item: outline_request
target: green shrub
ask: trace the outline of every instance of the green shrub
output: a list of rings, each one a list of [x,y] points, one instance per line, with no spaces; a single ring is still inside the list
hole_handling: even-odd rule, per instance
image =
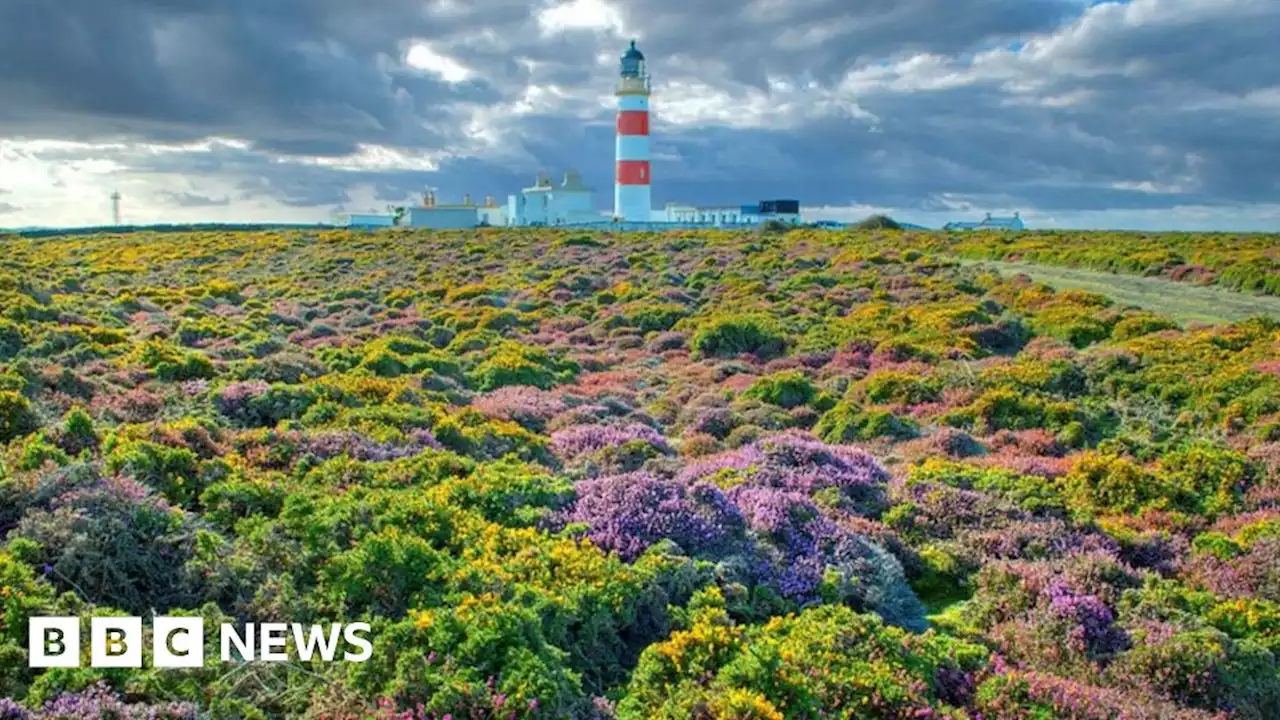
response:
[[[731,357],[745,353],[753,353],[764,360],[781,355],[786,345],[785,337],[773,321],[763,317],[753,316],[731,316],[715,318],[702,324],[694,334],[691,345],[698,355],[705,357]]]
[[[264,480],[224,480],[209,485],[199,496],[199,502],[203,510],[203,517],[215,525],[228,530],[233,529],[237,521],[256,515],[270,518],[278,515],[283,506],[287,493],[283,486]]]
[[[1162,456],[1155,472],[1167,483],[1180,491],[1179,507],[1188,511],[1212,515],[1234,511],[1240,507],[1244,493],[1252,482],[1253,472],[1246,458],[1242,454],[1206,441],[1197,441],[1176,449]]]
[[[29,401],[24,397],[16,392],[8,391],[0,391],[0,443],[5,443],[13,439],[33,433],[39,428],[40,422]]]
[[[970,427],[980,433],[991,433],[1001,430],[1025,430],[1039,428],[1060,428],[1078,420],[1078,413],[1074,405],[1067,403],[1050,403],[1041,398],[1006,388],[997,388],[985,392],[967,407],[950,412],[944,419],[949,424],[959,427]]]
[[[921,464],[911,467],[908,474],[908,483],[927,482],[996,495],[1016,504],[1028,512],[1057,514],[1065,512],[1066,504],[1059,489],[1053,481],[1034,475],[1023,475],[1009,469],[996,467],[986,467],[941,459],[931,458]]]
[[[886,625],[876,616],[859,614],[845,606],[822,606],[756,626],[737,626],[722,608],[700,607],[691,625],[643,652],[617,713],[620,720],[667,719],[695,717],[772,719],[825,717],[831,708],[844,708],[843,717],[909,717],[948,709],[947,702],[939,697],[938,677],[948,671],[961,674],[984,666],[988,652],[979,646],[935,634],[913,635]]]
[[[182,506],[191,506],[203,490],[198,458],[189,449],[169,447],[146,441],[130,441],[119,444],[109,452],[105,459],[105,467],[110,472],[131,476],[166,497],[169,501]]]
[[[166,381],[180,381],[212,378],[215,374],[215,369],[209,358],[198,352],[183,350],[163,341],[152,340],[139,348],[135,354],[138,361],[153,371],[157,378]]]
[[[885,410],[866,409],[861,406],[846,401],[839,403],[820,418],[814,430],[816,434],[828,443],[838,444],[870,440],[883,437],[895,439],[906,439],[914,437],[918,434],[918,428],[912,420],[899,417]]]
[[[756,399],[788,409],[809,404],[816,396],[816,388],[801,371],[785,371],[758,379],[755,383],[743,393],[745,397]]]
[[[1198,534],[1193,538],[1191,546],[1196,553],[1207,553],[1221,560],[1227,560],[1239,556],[1242,551],[1241,545],[1227,535],[1214,531]]]
[[[69,463],[70,459],[62,449],[51,443],[42,435],[36,435],[27,439],[23,446],[21,457],[17,465],[17,470],[38,470],[47,462],[51,462],[59,466],[64,466]]]
[[[1086,452],[1060,481],[1064,494],[1075,508],[1089,509],[1102,513],[1136,513],[1146,509],[1177,509],[1186,498],[1180,488],[1148,470],[1132,460],[1121,456]]]
[[[872,373],[857,384],[853,391],[857,396],[865,398],[871,404],[892,404],[914,405],[936,401],[941,397],[942,383],[938,378],[921,376],[893,370],[885,370]]]
[[[625,314],[625,320],[627,324],[638,329],[644,333],[665,331],[670,329],[679,321],[690,314],[688,309],[683,306],[671,303],[646,303],[633,306],[628,308]]]
[[[1121,685],[1153,685],[1159,692],[1183,705],[1207,710],[1230,711],[1240,717],[1263,718],[1280,717],[1280,678],[1275,657],[1268,650],[1249,640],[1234,641],[1221,631],[1208,629],[1176,633],[1169,637],[1152,636],[1145,632],[1136,632],[1132,649],[1122,654],[1107,671]]]
[[[93,420],[83,408],[75,407],[63,418],[62,431],[64,436],[63,447],[74,454],[78,454],[79,450],[98,446],[99,438]]]
[[[16,356],[23,348],[25,343],[19,325],[4,319],[0,317],[0,361],[8,360]]]
[[[546,390],[557,384],[571,381],[578,371],[576,363],[555,358],[543,348],[529,346],[516,342],[504,342],[481,362],[469,376],[476,391],[486,392],[509,385],[527,385]]]
[[[1147,335],[1165,330],[1175,329],[1179,326],[1173,320],[1150,313],[1140,313],[1127,316],[1115,324],[1111,336],[1113,340],[1122,341]]]

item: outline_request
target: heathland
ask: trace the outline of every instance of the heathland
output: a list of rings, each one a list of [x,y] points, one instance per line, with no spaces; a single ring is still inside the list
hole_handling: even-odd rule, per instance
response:
[[[0,719],[181,718],[958,718],[1280,718],[1280,320],[1274,318],[1280,237],[1253,236],[1018,233],[1004,236],[876,231],[597,233],[494,229],[468,232],[203,231],[0,240]],[[29,616],[200,614],[211,632],[204,669],[29,669],[25,645]],[[220,663],[218,622],[371,623],[374,654],[367,663]]]

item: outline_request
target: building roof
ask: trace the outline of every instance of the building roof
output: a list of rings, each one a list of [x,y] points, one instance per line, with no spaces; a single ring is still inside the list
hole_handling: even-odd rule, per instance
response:
[[[620,75],[624,80],[629,79],[646,78],[645,67],[645,60],[643,55],[635,46],[635,41],[633,40],[629,48],[622,56],[620,60]]]
[[[534,186],[522,189],[521,194],[542,193],[557,191],[562,192],[589,192],[593,190],[584,184],[579,173],[571,168],[565,174],[560,185],[552,184],[550,177],[547,173],[540,173]]]
[[[1016,230],[1025,229],[1019,213],[1015,212],[1013,216],[1005,217],[992,216],[989,212],[983,220],[978,222],[964,221],[948,222],[942,229],[947,230],[979,230],[983,229]]]
[[[572,191],[587,192],[591,190],[583,182],[580,175],[576,170],[570,169],[565,174],[562,182],[558,189],[564,191]]]

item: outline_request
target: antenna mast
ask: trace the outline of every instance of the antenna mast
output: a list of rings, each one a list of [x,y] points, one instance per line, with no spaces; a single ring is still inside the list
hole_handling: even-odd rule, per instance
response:
[[[118,191],[114,191],[110,197],[112,204],[112,208],[113,226],[121,226],[120,205],[121,196]]]

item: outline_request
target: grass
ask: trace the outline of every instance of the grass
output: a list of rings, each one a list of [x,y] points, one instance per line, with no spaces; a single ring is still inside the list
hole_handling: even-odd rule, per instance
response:
[[[1021,263],[984,260],[980,261],[960,259],[964,265],[989,267],[1007,275],[1021,273],[1056,289],[1085,291],[1105,295],[1121,305],[1130,305],[1162,313],[1184,323],[1220,324],[1240,321],[1252,316],[1264,315],[1280,318],[1280,297],[1249,295],[1219,288],[1193,285],[1160,278],[1123,275],[1105,272]]]

